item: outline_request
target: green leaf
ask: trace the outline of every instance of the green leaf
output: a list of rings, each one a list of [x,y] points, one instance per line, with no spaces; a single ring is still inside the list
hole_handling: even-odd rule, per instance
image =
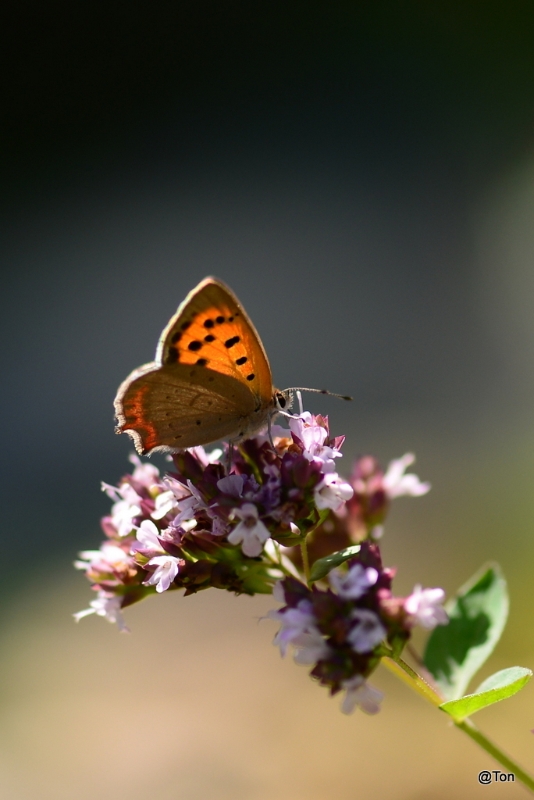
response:
[[[481,709],[514,695],[529,681],[533,674],[530,669],[519,667],[512,667],[500,671],[486,679],[473,693],[456,700],[450,700],[439,707],[457,721],[461,721]]]
[[[357,554],[360,550],[360,545],[353,545],[322,558],[315,561],[311,569],[310,579],[310,583],[319,580],[324,577],[335,567],[340,565]]]
[[[508,613],[508,598],[505,580],[498,565],[493,564],[483,568],[477,573],[459,590],[458,595],[445,606],[450,620],[449,625],[436,627],[429,638],[424,656],[424,663],[433,676],[448,701],[462,697],[469,682],[474,674],[488,658],[498,641],[504,628]]]
[[[286,533],[276,533],[272,535],[273,539],[283,545],[283,546],[290,547],[294,546],[302,542],[305,536],[301,535],[296,535],[290,532]]]

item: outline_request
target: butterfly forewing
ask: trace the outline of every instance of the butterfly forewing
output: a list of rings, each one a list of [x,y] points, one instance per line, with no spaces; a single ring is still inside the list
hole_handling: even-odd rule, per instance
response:
[[[190,293],[162,333],[154,362],[136,370],[125,380],[119,389],[115,402],[118,424],[117,431],[131,434],[140,455],[157,450],[170,450],[210,443],[222,438],[239,439],[252,434],[267,421],[274,408],[272,379],[268,360],[256,330],[232,292],[218,280],[208,277]]]
[[[164,331],[160,340],[156,360],[162,364],[178,363],[201,366],[233,377],[249,385],[251,392],[264,402],[270,401],[273,393],[271,370],[260,338],[248,316],[231,290],[215,278],[206,278],[186,298]]]

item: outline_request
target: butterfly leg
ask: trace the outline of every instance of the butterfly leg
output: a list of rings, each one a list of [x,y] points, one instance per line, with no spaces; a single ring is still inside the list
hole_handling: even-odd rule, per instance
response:
[[[272,416],[270,415],[269,414],[268,421],[268,434],[269,440],[274,451],[275,447],[274,442],[272,436],[271,424],[272,420]]]
[[[233,451],[234,447],[233,442],[229,441],[227,444],[227,465],[226,463],[227,474],[229,475],[231,471],[233,460]]]

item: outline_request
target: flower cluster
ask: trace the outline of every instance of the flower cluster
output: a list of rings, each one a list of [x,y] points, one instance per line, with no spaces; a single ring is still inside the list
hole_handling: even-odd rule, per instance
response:
[[[330,440],[327,419],[306,413],[291,419],[289,430],[273,426],[274,446],[266,435],[260,435],[227,452],[216,450],[208,455],[201,446],[173,455],[173,467],[163,478],[155,466],[132,456],[133,473],[124,477],[116,487],[104,483],[102,487],[113,502],[110,516],[102,519],[102,528],[107,538],[98,551],[83,551],[75,566],[85,571],[99,596],[89,609],[79,614],[99,613],[117,622],[119,608],[131,604],[149,593],[185,587],[187,594],[212,586],[252,594],[259,592],[270,593],[274,582],[284,574],[279,567],[282,559],[271,542],[289,545],[301,541],[329,510],[339,510],[354,491],[335,471],[335,461],[341,454],[342,436]]]
[[[97,594],[89,608],[75,615],[76,619],[94,613],[126,629],[121,610],[149,594],[184,588],[186,595],[212,587],[239,593],[272,593],[285,606],[269,615],[282,624],[275,641],[284,655],[289,644],[296,648],[296,661],[313,665],[312,675],[333,692],[347,691],[342,710],[348,712],[358,705],[370,714],[378,710],[380,694],[365,681],[386,652],[400,652],[416,621],[428,628],[447,621],[441,605],[443,591],[415,589],[410,598],[395,598],[391,593],[392,570],[383,569],[377,540],[390,502],[399,495],[423,495],[430,487],[404,471],[413,461],[411,454],[392,463],[386,472],[369,456],[359,459],[348,482],[335,471],[345,437],[330,437],[328,418],[305,413],[289,418],[289,429],[272,425],[270,432],[208,454],[201,446],[181,451],[170,457],[170,471],[163,477],[155,466],[130,457],[135,469],[115,486],[103,484],[103,489],[113,502],[110,515],[101,520],[106,538],[98,550],[82,552],[76,566],[85,572]]]
[[[311,675],[334,694],[342,690],[346,691],[342,706],[343,713],[351,713],[357,705],[368,714],[378,712],[381,693],[367,684],[366,679],[375,669],[383,655],[395,655],[401,652],[414,625],[420,624],[427,628],[447,623],[447,617],[441,605],[445,595],[441,589],[423,590],[418,586],[408,598],[393,597],[391,588],[394,570],[383,567],[378,545],[365,540],[361,545],[357,554],[345,562],[344,569],[334,568],[328,574],[328,587],[320,588],[315,584],[310,588],[292,577],[286,577],[275,586],[274,597],[285,604],[282,609],[270,612],[270,617],[282,624],[274,640],[284,656],[290,643],[295,649],[295,662],[303,664],[314,664]]]

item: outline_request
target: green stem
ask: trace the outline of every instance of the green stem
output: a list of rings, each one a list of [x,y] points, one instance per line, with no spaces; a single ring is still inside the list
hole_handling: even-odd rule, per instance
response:
[[[306,583],[309,583],[310,575],[310,570],[308,554],[306,539],[303,539],[300,544],[301,554],[303,565],[303,569],[306,581]]]
[[[469,736],[500,764],[515,775],[515,777],[534,793],[534,778],[526,772],[514,761],[477,729],[469,717],[462,721],[454,721],[455,725]]]
[[[493,758],[507,770],[513,773],[516,778],[527,788],[534,793],[534,779],[483,734],[478,729],[469,717],[459,722],[451,718],[455,726],[468,735]],[[438,707],[444,702],[443,698],[419,675],[405,662],[401,658],[383,657],[382,662],[387,668],[423,697],[434,705]]]
[[[382,659],[382,663],[392,672],[404,682],[421,695],[423,697],[438,708],[445,700],[419,675],[404,661],[400,657],[395,660],[390,657]]]

